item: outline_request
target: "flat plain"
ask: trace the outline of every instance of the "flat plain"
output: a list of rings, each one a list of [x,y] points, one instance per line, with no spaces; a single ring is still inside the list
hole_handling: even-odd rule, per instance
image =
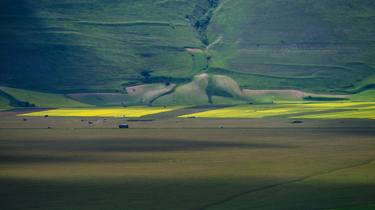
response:
[[[18,115],[36,110],[4,111],[0,113],[0,191],[2,209],[46,209],[50,210],[71,209],[164,209],[317,209],[373,209],[375,202],[375,121],[367,119],[305,119],[300,123],[285,117],[257,119],[234,119],[178,118],[176,117],[191,113],[207,111],[205,107],[180,110],[152,115],[145,118],[128,118],[130,129],[117,129],[118,124],[124,121],[120,118],[88,117],[27,117]]]

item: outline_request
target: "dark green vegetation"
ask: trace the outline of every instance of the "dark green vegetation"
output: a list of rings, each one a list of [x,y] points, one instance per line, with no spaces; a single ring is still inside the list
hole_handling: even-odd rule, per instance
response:
[[[51,108],[58,107],[90,107],[90,105],[81,103],[66,97],[66,96],[59,94],[55,94],[38,92],[25,90],[6,87],[0,87],[0,108],[23,107],[47,107]]]
[[[196,37],[194,29],[186,19],[186,15],[192,13],[197,1],[156,1],[152,0],[98,1],[87,0],[73,1],[67,0],[57,1],[5,0],[0,2],[0,21],[2,26],[0,30],[1,45],[0,50],[1,80],[2,84],[30,89],[41,89],[50,91],[105,90],[112,90],[121,89],[122,85],[142,82],[144,78],[142,72],[149,71],[155,76],[161,76],[189,78],[193,75],[191,55],[185,51],[186,47],[196,48],[201,46],[200,40]]]
[[[2,209],[16,210],[35,209],[40,210],[91,209],[120,209],[143,210],[147,209],[178,210],[277,209],[371,209],[375,203],[375,144],[374,140],[375,130],[374,121],[362,120],[326,121],[305,120],[300,124],[294,124],[288,119],[240,120],[222,119],[218,120],[196,119],[175,119],[172,112],[153,116],[154,121],[129,121],[131,129],[125,130],[115,129],[122,119],[36,117],[30,118],[16,117],[17,112],[0,112],[0,204]],[[181,110],[173,114],[180,115]],[[195,110],[184,110],[190,112]]]
[[[89,0],[72,1],[68,0],[1,0],[0,5],[0,67],[1,71],[0,84],[5,86],[62,93],[95,92],[121,92],[125,87],[147,83],[175,84],[181,87],[191,81],[193,76],[203,73],[226,75],[232,77],[242,88],[259,89],[296,89],[309,92],[351,94],[374,88],[374,78],[375,36],[375,2],[371,0],[334,0],[330,1],[320,0],[283,1],[265,0],[154,0],[93,1]]]

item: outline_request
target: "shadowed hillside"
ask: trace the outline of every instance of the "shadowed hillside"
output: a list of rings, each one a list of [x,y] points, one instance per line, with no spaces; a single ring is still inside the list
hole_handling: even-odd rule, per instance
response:
[[[0,3],[1,12],[0,19],[2,27],[0,33],[0,59],[2,75],[0,80],[3,85],[27,88],[60,91],[79,90],[112,90],[121,89],[123,84],[142,82],[145,78],[142,72],[151,72],[152,76],[166,76],[190,78],[193,65],[191,55],[185,51],[185,47],[198,48],[201,43],[185,16],[193,11],[196,1],[156,1],[152,0],[98,1],[85,0],[75,1],[63,0],[59,1],[47,0],[5,0]]]
[[[373,80],[367,80],[375,76],[375,2],[370,0],[357,1],[337,0],[328,1],[318,0],[287,1],[259,0],[131,0],[116,1],[82,0],[77,1],[63,0],[1,0],[0,5],[0,85],[19,88],[62,93],[101,92],[120,93],[130,86],[148,84],[177,84],[177,89],[192,80],[193,76],[203,73],[230,76],[243,88],[264,90],[291,89],[319,93],[356,93],[374,88]]]

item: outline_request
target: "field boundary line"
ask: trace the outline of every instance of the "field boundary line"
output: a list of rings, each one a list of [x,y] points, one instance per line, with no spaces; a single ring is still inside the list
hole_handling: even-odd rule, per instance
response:
[[[212,207],[218,206],[236,199],[242,196],[270,189],[277,187],[296,183],[308,180],[309,179],[321,176],[326,175],[339,171],[354,168],[360,167],[365,165],[372,164],[375,160],[371,159],[372,160],[366,160],[362,162],[348,166],[333,169],[323,172],[313,174],[305,176],[299,178],[284,182],[278,183],[273,184],[261,187],[246,191],[238,193],[218,201],[208,204],[205,205],[201,207],[197,208],[197,210],[205,210]]]

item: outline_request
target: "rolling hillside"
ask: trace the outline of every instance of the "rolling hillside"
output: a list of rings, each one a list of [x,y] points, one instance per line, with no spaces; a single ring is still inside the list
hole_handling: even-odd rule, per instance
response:
[[[201,43],[185,16],[191,13],[195,6],[195,1],[185,1],[145,0],[103,1],[81,0],[77,1],[63,0],[59,1],[47,0],[5,0],[0,2],[0,21],[2,26],[0,30],[0,62],[2,75],[0,79],[2,85],[14,86],[29,89],[60,91],[82,90],[86,91],[101,90],[116,90],[129,83],[143,83],[144,75],[149,72],[158,77],[169,76],[187,78],[191,77],[193,66],[191,56],[184,48],[199,48]]]
[[[85,104],[71,99],[61,94],[55,94],[39,92],[20,89],[5,87],[0,87],[0,108],[23,107],[44,107],[48,108],[63,107],[92,107],[91,105]]]
[[[0,110],[2,109],[6,109],[11,108],[11,106],[9,100],[3,96],[0,96]]]
[[[371,0],[334,0],[330,1],[316,0],[287,1],[259,0],[130,0],[117,1],[81,0],[77,1],[65,0],[1,0],[0,5],[0,85],[56,93],[120,93],[126,91],[127,87],[146,84],[146,85],[175,84],[178,95],[172,100],[185,100],[181,95],[188,94],[194,76],[204,73],[229,76],[242,88],[264,90],[297,90],[318,93],[352,94],[374,88],[375,64],[375,2]],[[171,100],[165,97],[156,99],[155,93],[150,93],[145,102]],[[232,92],[233,99],[238,100],[237,96]],[[198,101],[207,100],[199,97]]]
[[[267,104],[282,101],[333,101],[341,100],[366,101],[375,101],[373,89],[360,92],[356,94],[347,95],[317,94],[294,90],[254,90],[241,88],[237,82],[228,76],[203,73],[194,76],[192,81],[180,85],[159,83],[131,86],[122,91],[114,93],[109,92],[95,93],[83,93],[57,94],[6,87],[0,87],[0,109],[5,109],[15,107],[39,107],[46,108],[69,107],[91,107],[95,106],[102,107],[106,106],[109,107],[147,105],[148,106],[188,105],[192,106],[209,105],[261,104]]]
[[[285,1],[263,0],[228,0],[223,2],[215,12],[208,30],[210,40],[220,40],[212,49],[214,55],[211,67],[213,72],[226,72],[239,80],[241,85],[251,88],[264,88],[271,89],[288,88],[309,90],[318,92],[343,91],[356,86],[363,80],[370,76],[375,74],[375,2],[370,0],[356,1],[334,0],[330,1],[318,0]]]

